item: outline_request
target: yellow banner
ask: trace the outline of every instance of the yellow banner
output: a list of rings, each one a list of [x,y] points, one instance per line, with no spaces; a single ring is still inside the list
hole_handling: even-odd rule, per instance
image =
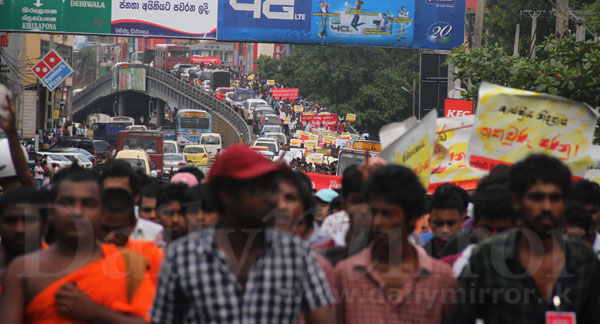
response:
[[[314,151],[316,148],[318,144],[316,140],[305,140],[304,142],[304,146],[307,151]]]
[[[299,105],[294,105],[294,112],[302,113],[303,111],[303,106]]]
[[[347,114],[346,117],[346,121],[348,122],[352,122],[356,121],[356,115],[354,114]]]
[[[291,139],[290,142],[290,146],[297,147],[301,147],[302,142],[301,141],[300,139]]]
[[[255,76],[255,74],[251,74],[246,78],[249,80],[254,80]]]
[[[288,125],[291,123],[291,117],[284,117],[283,122],[283,124]]]
[[[267,84],[270,85],[274,85],[275,84],[275,80],[267,80]]]
[[[587,105],[558,97],[534,92],[503,87],[483,82],[480,87],[476,118],[468,146],[467,161],[471,167],[489,171],[499,164],[512,164],[533,153],[544,153],[560,159],[569,166],[574,176],[582,178],[591,162],[590,153],[594,131],[598,114]]]

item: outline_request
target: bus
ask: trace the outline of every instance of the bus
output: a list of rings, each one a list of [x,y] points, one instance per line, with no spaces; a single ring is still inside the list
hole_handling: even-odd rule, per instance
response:
[[[351,140],[346,143],[346,147],[340,148],[338,159],[338,163],[337,168],[336,175],[341,176],[347,167],[354,165],[360,165],[365,161],[367,154],[371,157],[377,156],[380,151],[381,153],[381,143],[376,141],[355,140]]]
[[[102,140],[114,145],[116,144],[119,131],[122,131],[126,129],[127,125],[126,123],[119,122],[115,123],[111,122],[100,122],[98,123],[93,123],[91,129],[93,133],[92,137],[94,141],[95,140]]]
[[[154,67],[160,69],[164,71],[168,71],[172,69],[175,65],[179,63],[184,64],[191,64],[190,51],[189,46],[176,45],[168,44],[159,44],[155,46]]]
[[[190,144],[198,144],[202,133],[212,133],[212,127],[211,114],[204,110],[192,109],[182,109],[177,112],[177,141],[180,146],[184,146]]]
[[[163,136],[161,132],[155,131],[118,131],[117,147],[116,149],[117,153],[122,150],[137,150],[146,152],[149,156],[152,163],[151,169],[156,170],[159,176],[162,175],[163,165],[163,156],[164,152],[163,143]]]
[[[122,116],[118,116],[114,117],[110,117],[109,122],[112,123],[121,123],[126,125],[124,126],[131,126],[135,124],[134,120],[132,117]]]

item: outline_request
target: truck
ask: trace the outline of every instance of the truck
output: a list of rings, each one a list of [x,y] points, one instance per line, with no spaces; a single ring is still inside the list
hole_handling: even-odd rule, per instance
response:
[[[224,71],[216,70],[211,72],[211,78],[210,87],[212,91],[215,91],[217,88],[222,87],[230,87],[230,79],[231,77],[229,71]]]
[[[108,123],[110,120],[110,116],[106,114],[99,113],[95,113],[93,114],[89,114],[87,117],[86,125],[92,125],[95,123]]]

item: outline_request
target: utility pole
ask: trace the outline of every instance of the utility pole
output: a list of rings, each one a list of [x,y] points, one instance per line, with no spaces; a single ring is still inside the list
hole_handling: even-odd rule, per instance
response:
[[[513,51],[513,56],[517,57],[518,55],[519,57],[519,50],[520,32],[520,23],[517,23],[515,33],[515,37]]]
[[[477,0],[477,5],[475,15],[475,26],[473,42],[473,48],[481,47],[482,42],[483,26],[485,7],[485,0]]]
[[[568,22],[569,0],[556,0],[556,20],[555,33],[558,39],[561,41],[566,34],[568,27]]]
[[[585,26],[581,24],[578,24],[576,27],[576,41],[585,41]]]
[[[532,19],[531,32],[530,53],[531,58],[535,59],[536,56],[535,45],[537,37],[536,38],[537,23],[537,19],[546,11],[540,11],[533,9],[535,10],[522,10],[522,12]]]
[[[54,91],[51,91],[47,90],[47,98],[50,97],[50,107],[49,105],[50,113],[50,128],[54,128],[54,119],[55,99],[55,95]],[[54,48],[54,34],[49,34],[49,52],[53,50]]]
[[[416,117],[415,106],[416,108],[416,80],[417,79],[413,78],[412,93],[413,98],[412,116],[415,117]]]
[[[99,54],[100,48],[99,46],[100,36],[96,36],[96,79],[99,79],[100,77],[100,52]]]

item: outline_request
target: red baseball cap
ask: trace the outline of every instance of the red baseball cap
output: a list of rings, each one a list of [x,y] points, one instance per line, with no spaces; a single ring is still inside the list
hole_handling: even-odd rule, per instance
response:
[[[277,165],[270,161],[261,154],[251,149],[247,146],[242,144],[236,144],[226,149],[223,153],[217,156],[216,160],[211,167],[207,180],[210,182],[219,177],[224,177],[239,180],[247,180],[252,179],[277,171],[284,171],[287,169]]]

